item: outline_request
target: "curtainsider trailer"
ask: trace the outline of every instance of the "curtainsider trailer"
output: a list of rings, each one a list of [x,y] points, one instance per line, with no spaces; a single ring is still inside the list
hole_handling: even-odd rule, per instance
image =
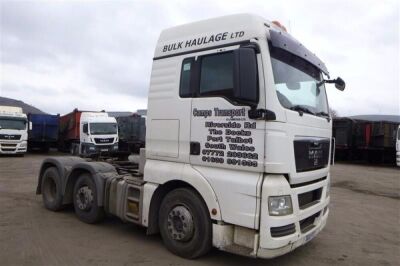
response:
[[[54,148],[57,147],[59,126],[59,121],[60,115],[38,114],[28,114],[28,121],[32,124],[32,128],[28,131],[28,150],[40,150],[46,152],[52,147]]]
[[[76,109],[72,112],[60,117],[59,142],[59,149],[63,151],[70,151],[70,154],[88,156],[92,154],[107,154],[118,151],[118,130],[116,120],[114,117],[109,117],[106,112],[98,112],[80,111]]]
[[[196,258],[208,252],[212,246],[225,251],[252,257],[272,258],[289,252],[313,239],[325,226],[329,212],[330,157],[332,146],[332,120],[329,114],[325,83],[335,83],[336,88],[343,90],[345,86],[343,79],[329,79],[327,68],[322,61],[286,32],[283,26],[254,15],[242,14],[211,19],[171,28],[162,32],[156,46],[149,86],[146,131],[146,148],[141,150],[139,164],[108,158],[86,159],[74,157],[45,158],[39,173],[37,194],[41,194],[46,208],[57,211],[67,204],[73,204],[77,217],[87,223],[100,222],[106,214],[116,216],[124,221],[147,227],[148,234],[160,233],[165,245],[171,252],[186,258]]]

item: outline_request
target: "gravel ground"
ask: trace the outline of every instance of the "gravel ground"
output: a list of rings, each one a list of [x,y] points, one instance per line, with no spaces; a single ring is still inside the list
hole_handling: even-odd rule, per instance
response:
[[[186,260],[173,255],[164,248],[160,236],[146,236],[146,230],[138,226],[123,223],[116,218],[107,218],[105,222],[98,225],[88,225],[79,221],[75,216],[72,207],[57,213],[47,211],[43,206],[40,196],[35,195],[37,176],[41,161],[49,155],[27,154],[24,158],[16,157],[0,157],[0,265],[7,265],[220,265],[400,265],[400,169],[392,167],[379,167],[344,164],[336,164],[332,170],[331,211],[327,226],[313,241],[289,254],[272,260],[253,259],[230,254],[216,250],[197,260]]]

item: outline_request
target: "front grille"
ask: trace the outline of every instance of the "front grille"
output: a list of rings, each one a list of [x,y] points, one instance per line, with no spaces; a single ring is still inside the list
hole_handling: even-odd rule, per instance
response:
[[[113,143],[114,139],[115,138],[94,138],[95,143],[98,144],[106,144]]]
[[[6,148],[2,147],[1,150],[5,152],[13,152],[17,149],[13,148]]]
[[[287,225],[278,227],[272,227],[270,228],[271,236],[274,237],[279,237],[286,236],[292,234],[296,232],[295,225],[296,224],[291,224]]]
[[[294,141],[295,162],[296,166],[296,172],[302,172],[324,168],[328,165],[329,155],[330,139],[320,139],[306,138],[304,139],[298,139]]]
[[[4,134],[0,134],[0,139],[5,140],[20,140],[21,136],[22,135],[16,135]]]
[[[300,209],[305,209],[317,203],[318,203],[321,198],[322,192],[322,188],[320,188],[318,189],[304,193],[298,195],[298,200]]]
[[[314,227],[314,223],[315,219],[319,216],[320,212],[318,212],[313,215],[309,216],[309,217],[304,219],[300,221],[300,228],[302,233],[305,233],[312,229]]]
[[[14,148],[18,145],[16,144],[3,143],[2,142],[1,147],[6,148]]]

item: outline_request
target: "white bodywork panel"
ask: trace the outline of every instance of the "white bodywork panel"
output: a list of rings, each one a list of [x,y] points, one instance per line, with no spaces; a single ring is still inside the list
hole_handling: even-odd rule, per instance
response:
[[[152,119],[150,125],[152,129],[149,133],[149,137],[152,141],[149,147],[151,155],[161,157],[168,157],[177,158],[179,154],[179,119]]]

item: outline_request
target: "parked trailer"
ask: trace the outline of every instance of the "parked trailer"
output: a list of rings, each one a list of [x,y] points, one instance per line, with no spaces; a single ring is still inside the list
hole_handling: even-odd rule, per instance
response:
[[[333,124],[333,133],[336,143],[336,160],[358,160],[367,161],[373,163],[395,163],[396,159],[396,131],[399,123],[386,121],[373,121],[347,118],[335,118]]]
[[[28,133],[28,150],[38,150],[47,152],[51,148],[56,148],[57,146],[59,130],[59,121],[60,117],[59,115],[39,114],[28,114],[28,121],[31,122],[32,126]]]
[[[356,121],[350,118],[343,117],[341,118],[333,118],[333,130],[332,134],[335,139],[335,160],[352,160],[353,158],[355,143],[355,137],[354,133]]]
[[[164,30],[160,35],[155,51],[149,89],[146,136],[146,148],[141,150],[139,164],[110,158],[93,160],[74,157],[57,157],[45,159],[40,169],[37,193],[42,193],[45,206],[51,210],[60,210],[63,205],[73,203],[77,217],[87,223],[99,222],[108,214],[117,216],[124,221],[147,227],[148,234],[160,233],[166,247],[175,254],[187,258],[195,258],[207,253],[212,246],[225,251],[252,257],[272,258],[289,252],[313,239],[325,226],[329,213],[330,156],[332,132],[332,121],[329,115],[325,83],[335,83],[337,89],[343,90],[345,85],[342,79],[323,80],[323,73],[329,74],[323,62],[287,33],[281,25],[253,15],[241,14],[201,21]],[[309,89],[318,87],[318,93]],[[306,101],[314,106],[304,105]]]
[[[145,147],[146,122],[145,118],[137,114],[132,114],[134,115],[118,117],[116,118],[118,125],[119,147],[119,151],[126,151],[132,153],[138,154],[140,149]]]
[[[118,151],[118,132],[116,120],[114,117],[109,117],[106,112],[98,112],[80,111],[76,109],[72,112],[60,117],[59,144],[59,149],[62,151],[67,151],[74,155],[78,155],[87,156],[95,154],[106,154]]]

